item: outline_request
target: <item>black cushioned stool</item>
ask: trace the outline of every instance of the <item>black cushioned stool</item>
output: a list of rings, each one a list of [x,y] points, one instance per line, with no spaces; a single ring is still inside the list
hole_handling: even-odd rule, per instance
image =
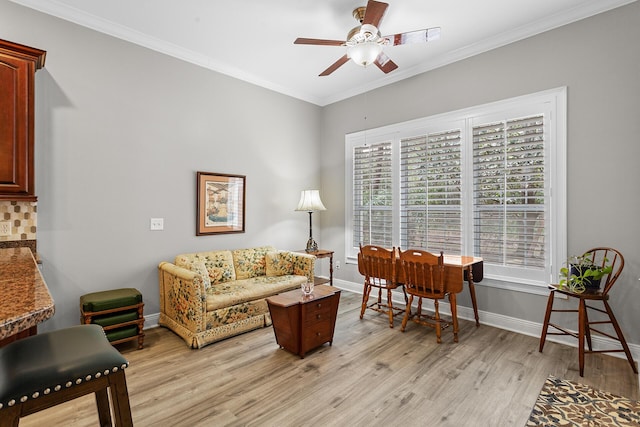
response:
[[[102,326],[109,341],[113,345],[132,340],[138,340],[138,349],[142,349],[144,336],[143,328],[144,324],[142,294],[134,288],[122,288],[86,294],[80,297],[81,323],[86,324],[96,323]]]
[[[81,325],[45,333],[18,340],[0,348],[0,427],[18,426],[20,418],[90,393],[95,393],[99,418],[101,426],[112,426],[108,390],[113,404],[113,418],[116,426],[133,426],[124,369],[128,366],[128,361],[108,342],[101,327],[97,325]]]

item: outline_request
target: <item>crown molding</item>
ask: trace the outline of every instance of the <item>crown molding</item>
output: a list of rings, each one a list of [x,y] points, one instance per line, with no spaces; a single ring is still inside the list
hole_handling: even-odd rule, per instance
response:
[[[322,107],[447,65],[512,43],[637,1],[638,0],[591,0],[582,2],[579,6],[497,35],[468,45],[413,67],[396,71],[373,82],[357,86],[321,97],[314,96],[296,89],[280,85],[188,49],[145,34],[70,6],[56,0],[9,0],[15,3],[79,25],[179,59],[291,97],[299,99]]]

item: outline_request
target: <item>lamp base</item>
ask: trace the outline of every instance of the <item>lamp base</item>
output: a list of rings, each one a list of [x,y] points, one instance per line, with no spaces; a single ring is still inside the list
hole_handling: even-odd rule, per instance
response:
[[[310,237],[307,243],[305,251],[308,252],[314,252],[318,250],[318,246],[314,239]]]

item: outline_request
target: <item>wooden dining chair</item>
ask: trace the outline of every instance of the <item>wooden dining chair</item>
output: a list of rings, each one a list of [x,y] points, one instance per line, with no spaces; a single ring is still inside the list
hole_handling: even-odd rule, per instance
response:
[[[452,325],[454,338],[454,342],[458,342],[458,327],[456,297],[456,293],[447,291],[444,279],[444,256],[441,251],[439,256],[422,250],[409,249],[400,253],[400,266],[406,291],[409,296],[409,301],[406,307],[401,329],[404,333],[409,319],[419,324],[434,328],[436,332],[437,342],[441,343],[441,330]],[[451,320],[442,317],[439,310],[439,301],[448,297],[451,309]],[[434,315],[422,313],[422,298],[432,299],[434,303]],[[411,311],[414,297],[418,297],[417,311],[413,315]]]
[[[407,304],[407,295],[402,285],[397,283],[396,278],[396,264],[397,252],[395,248],[389,249],[373,245],[361,246],[358,256],[358,265],[359,271],[364,277],[364,283],[363,296],[360,317],[362,319],[367,308],[388,314],[389,322],[389,326],[393,328],[394,317],[404,312],[403,308],[393,307],[392,290],[401,287]],[[378,288],[378,293],[377,297],[373,302],[369,302],[370,295],[373,288]],[[384,302],[383,291],[386,293],[386,302]]]
[[[603,247],[598,247],[585,252],[595,265],[612,265],[612,271],[601,279],[601,289],[581,292],[574,292],[565,287],[561,288],[557,285],[549,285],[550,290],[539,346],[539,352],[543,351],[547,335],[569,335],[578,339],[579,364],[579,373],[582,377],[584,373],[584,359],[585,353],[595,353],[624,352],[634,372],[638,372],[629,348],[611,307],[608,302],[609,298],[609,292],[623,270],[624,264],[624,259],[621,253],[615,249]],[[578,313],[578,333],[550,321],[551,313]],[[620,342],[621,348],[598,350],[592,350],[592,332],[599,334]],[[555,296],[556,292],[578,301],[578,309],[554,309]],[[601,313],[596,320],[590,320],[588,310]],[[610,325],[606,332],[602,330],[600,325]],[[596,307],[592,305],[596,303],[603,305]],[[554,332],[549,332],[549,327],[552,327]],[[585,351],[585,338],[588,349]],[[606,320],[602,314],[606,315]]]

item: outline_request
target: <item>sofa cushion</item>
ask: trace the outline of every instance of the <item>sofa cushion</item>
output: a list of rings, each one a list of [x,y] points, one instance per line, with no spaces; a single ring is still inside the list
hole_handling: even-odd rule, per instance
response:
[[[266,254],[269,252],[274,252],[275,248],[268,246],[260,247],[245,249],[240,249],[232,251],[234,265],[236,277],[237,280],[247,279],[260,276],[264,276],[266,273]]]
[[[134,305],[142,302],[142,294],[136,288],[122,288],[120,289],[116,289],[96,292],[83,295],[80,298],[80,305],[83,311],[88,312],[95,312]]]
[[[224,277],[225,269],[220,267],[210,267],[212,268],[208,268],[209,279],[210,279],[212,285],[214,285],[223,282]]]
[[[182,254],[175,257],[175,265],[190,269],[190,264],[194,261],[203,261],[209,273],[209,277],[214,278],[216,283],[229,281],[237,279],[233,263],[233,257],[231,251],[225,250],[221,251],[210,251],[187,254]]]
[[[189,265],[189,269],[194,272],[201,276],[204,284],[205,290],[209,289],[211,286],[211,282],[209,272],[204,262],[199,260],[194,260]]]
[[[299,288],[302,283],[306,282],[306,276],[290,275],[274,277],[261,276],[252,278],[221,283],[211,287],[206,294],[206,308],[207,312],[230,306],[264,298],[289,290]]]
[[[270,277],[288,275],[293,273],[293,253],[286,251],[279,251],[277,252],[270,252],[266,254],[266,276]]]

